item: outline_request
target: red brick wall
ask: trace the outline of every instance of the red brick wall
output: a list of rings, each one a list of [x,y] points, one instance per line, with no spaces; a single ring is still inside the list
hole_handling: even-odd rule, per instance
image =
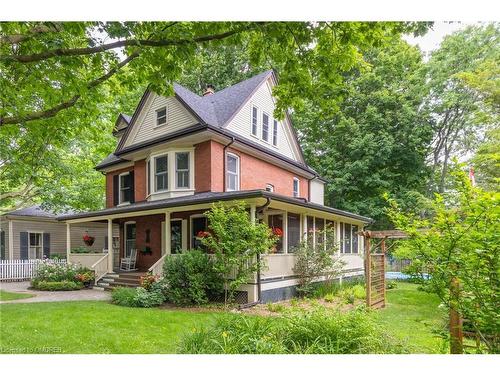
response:
[[[146,168],[146,160],[140,160],[135,162],[134,167],[134,174],[135,202],[140,202],[146,200],[147,193]]]
[[[308,180],[304,177],[300,176],[267,162],[229,147],[227,151],[236,154],[240,157],[240,190],[265,189],[268,183],[273,185],[276,193],[288,196],[293,196],[293,178],[298,177],[300,181],[300,196],[307,199],[308,197]],[[195,157],[195,186],[196,192],[209,191],[223,191],[224,174],[223,157],[223,151],[224,145],[214,141],[207,141],[196,146]]]

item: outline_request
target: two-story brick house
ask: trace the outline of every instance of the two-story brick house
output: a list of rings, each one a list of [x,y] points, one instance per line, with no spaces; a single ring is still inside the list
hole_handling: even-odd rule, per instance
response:
[[[267,269],[254,284],[248,284],[245,288],[249,301],[280,299],[292,294],[296,279],[293,272],[294,259],[293,251],[305,236],[328,225],[335,226],[338,238],[342,241],[341,252],[347,263],[346,274],[362,272],[361,239],[356,233],[371,219],[325,206],[323,196],[325,181],[306,164],[295,132],[288,115],[282,120],[274,118],[275,101],[271,93],[277,78],[272,71],[267,71],[216,93],[211,86],[200,96],[179,85],[174,85],[174,95],[169,97],[160,96],[149,90],[145,92],[133,116],[120,115],[117,120],[115,134],[118,140],[117,149],[96,167],[106,177],[106,209],[61,217],[69,225],[93,221],[120,225],[120,249],[110,253],[106,260],[109,273],[118,266],[120,258],[129,256],[133,248],[138,250],[137,266],[139,270],[158,272],[165,257],[199,245],[198,233],[208,226],[204,213],[214,202],[240,200],[246,202],[253,218],[264,221],[274,228],[280,228],[283,234],[274,254],[266,255]]]

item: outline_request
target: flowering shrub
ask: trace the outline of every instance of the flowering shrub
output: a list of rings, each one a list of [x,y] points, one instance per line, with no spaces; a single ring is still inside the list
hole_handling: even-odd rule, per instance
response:
[[[95,273],[89,270],[87,272],[86,270],[82,270],[82,271],[76,274],[74,279],[83,283],[89,282],[94,280],[95,278]]]
[[[88,268],[70,264],[55,264],[47,261],[42,261],[37,270],[36,275],[31,282],[32,287],[36,289],[42,286],[45,286],[47,290],[70,290],[66,284],[70,283],[75,283],[76,285],[81,287],[82,283],[94,280],[94,272]],[[75,289],[79,289],[79,287],[75,287],[71,284],[71,288]],[[46,287],[47,283],[52,284]],[[62,289],[57,289],[59,285]]]
[[[151,273],[148,273],[140,278],[140,281],[141,287],[149,291],[152,287],[155,282],[157,282],[158,279],[159,278]]]

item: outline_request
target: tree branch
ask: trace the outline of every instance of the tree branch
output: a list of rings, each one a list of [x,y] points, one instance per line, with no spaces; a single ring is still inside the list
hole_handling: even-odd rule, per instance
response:
[[[5,118],[0,117],[0,126],[11,124],[17,124],[36,120],[50,118],[56,116],[60,111],[73,107],[82,96],[78,94],[65,101],[51,108],[44,110],[30,113],[22,116],[4,117]],[[91,89],[96,87],[111,77],[134,59],[139,56],[139,52],[136,51],[102,76],[92,81],[87,84],[87,89]]]
[[[241,32],[250,30],[258,25],[258,23],[254,25],[249,25],[222,33],[202,36],[191,39],[163,39],[159,40],[137,39],[122,40],[94,47],[74,48],[59,48],[46,51],[41,53],[26,55],[6,55],[0,56],[0,61],[14,61],[24,63],[30,63],[48,59],[55,57],[70,56],[81,56],[94,54],[117,48],[134,46],[139,47],[159,47],[174,46],[218,40],[224,39]]]
[[[5,35],[0,37],[0,43],[13,44],[18,44],[33,37],[37,34],[53,32],[59,32],[63,29],[59,23],[51,23],[51,27],[45,24],[41,24],[33,27],[27,34],[15,34]]]

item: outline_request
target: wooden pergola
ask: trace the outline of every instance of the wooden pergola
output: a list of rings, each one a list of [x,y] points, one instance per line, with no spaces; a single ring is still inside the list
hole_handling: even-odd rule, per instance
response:
[[[362,231],[358,233],[364,237],[365,255],[365,269],[366,291],[366,303],[368,307],[377,309],[385,307],[386,303],[385,263],[385,253],[395,244],[393,243],[388,247],[386,247],[386,239],[404,239],[408,237],[407,233],[399,230],[383,230],[381,231]],[[372,241],[372,239],[377,241]]]

